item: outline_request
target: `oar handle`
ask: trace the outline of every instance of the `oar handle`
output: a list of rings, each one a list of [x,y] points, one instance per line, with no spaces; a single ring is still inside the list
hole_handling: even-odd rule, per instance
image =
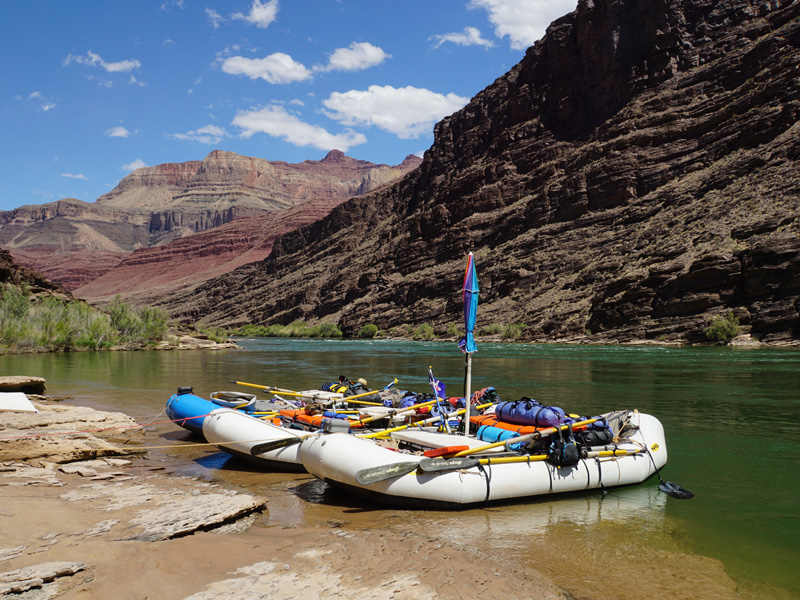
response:
[[[431,423],[442,418],[438,415],[414,423],[398,426],[394,428],[386,429],[368,434],[359,434],[358,437],[369,438],[379,437],[394,432]],[[451,415],[457,416],[462,415],[466,412],[466,408],[455,410]],[[492,402],[472,407],[479,410],[492,405]],[[408,407],[412,409],[417,407]]]
[[[250,387],[280,394],[285,395],[299,396],[303,397],[308,395],[303,394],[290,390],[274,387],[266,386],[250,383],[232,380],[230,382],[234,384]]]
[[[413,405],[406,408],[388,412],[384,415],[378,415],[362,419],[358,419],[360,423],[365,423],[385,418],[407,413],[415,410],[435,403],[439,401],[438,399],[422,403]],[[436,419],[440,418],[438,415]]]
[[[598,420],[599,417],[594,418],[570,424],[565,424],[538,431],[528,434],[507,439],[507,440],[494,443],[479,447],[469,449],[458,453],[453,456],[457,457],[466,456],[472,454],[479,453],[483,451],[516,443],[544,437],[552,434],[559,430],[566,429],[570,427],[578,427],[590,424]]]
[[[522,462],[536,462],[548,460],[549,455],[545,454],[538,454],[536,455],[514,456],[504,456],[493,458],[482,458],[478,461],[483,465]],[[581,459],[588,458],[611,457],[631,455],[642,453],[643,449],[614,449],[616,450],[596,451],[588,451],[585,456],[581,456]]]

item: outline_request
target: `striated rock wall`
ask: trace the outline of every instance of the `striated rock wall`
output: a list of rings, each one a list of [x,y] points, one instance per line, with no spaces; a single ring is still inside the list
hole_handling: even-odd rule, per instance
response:
[[[16,264],[10,252],[4,249],[0,248],[0,285],[5,284],[17,286],[27,286],[32,294],[39,294],[52,295],[61,298],[68,299],[72,299],[72,294],[59,284],[49,280],[34,270]]]
[[[88,284],[113,268],[131,251],[167,244],[178,239],[225,225],[235,220],[290,208],[312,200],[333,204],[355,195],[373,190],[417,167],[422,160],[411,156],[398,166],[378,165],[348,157],[334,149],[322,160],[292,164],[242,156],[229,152],[213,151],[204,160],[142,168],[125,177],[116,188],[92,204],[72,199],[0,212],[0,246],[10,249],[19,263],[38,270],[73,290]]]
[[[208,279],[231,271],[248,263],[261,261],[268,255],[274,242],[280,235],[323,218],[342,199],[311,200],[292,208],[243,219],[160,246],[140,249],[124,257],[116,266],[74,290],[75,295],[93,304],[103,304],[111,301],[118,293],[125,302],[136,304],[153,304],[180,290],[191,290]]]
[[[289,322],[295,318],[334,320],[351,333],[370,321],[386,329],[399,324],[428,322],[440,329],[460,320],[460,288],[466,252],[475,251],[481,289],[478,325],[525,323],[525,339],[579,341],[702,340],[702,330],[712,318],[733,309],[748,333],[772,343],[794,343],[800,334],[800,2],[748,0],[580,0],[576,11],[555,22],[519,64],[435,128],[435,140],[420,168],[392,186],[340,205],[324,220],[279,238],[269,259],[208,283],[203,292],[171,298],[166,304],[176,315],[220,324]]]

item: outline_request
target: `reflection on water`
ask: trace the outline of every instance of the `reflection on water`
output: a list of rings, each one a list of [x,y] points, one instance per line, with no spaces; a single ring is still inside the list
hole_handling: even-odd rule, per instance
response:
[[[493,385],[505,401],[527,396],[575,413],[591,415],[611,409],[634,408],[657,415],[665,426],[670,459],[663,476],[697,494],[693,500],[675,500],[657,492],[657,479],[632,488],[565,498],[452,512],[389,510],[352,499],[305,474],[263,473],[212,448],[196,445],[200,440],[164,420],[164,403],[178,386],[192,386],[200,397],[224,389],[253,391],[230,383],[234,380],[294,389],[316,388],[343,375],[366,378],[372,387],[382,387],[397,377],[400,389],[428,390],[427,365],[446,384],[449,395],[462,393],[464,359],[451,343],[391,341],[244,340],[241,350],[217,352],[129,352],[71,353],[0,357],[0,375],[33,375],[45,377],[49,396],[69,396],[98,409],[123,411],[148,426],[149,463],[154,468],[245,489],[268,497],[270,525],[340,523],[346,526],[420,532],[483,552],[535,565],[562,577],[565,553],[582,574],[567,581],[575,597],[623,597],[612,592],[605,596],[584,586],[580,579],[603,578],[602,568],[621,577],[635,552],[637,564],[669,578],[668,568],[682,567],[709,596],[686,594],[685,598],[714,597],[702,573],[725,575],[720,564],[701,557],[720,559],[726,570],[752,598],[800,598],[800,522],[797,518],[800,448],[800,351],[784,349],[687,348],[510,344],[481,344],[473,360],[473,389]],[[640,588],[641,597],[660,597],[653,589]]]

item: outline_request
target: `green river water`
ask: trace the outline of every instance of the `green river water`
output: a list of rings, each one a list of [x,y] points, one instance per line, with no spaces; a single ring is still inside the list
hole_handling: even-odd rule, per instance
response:
[[[395,511],[366,507],[304,474],[259,473],[214,449],[187,447],[192,438],[183,430],[167,422],[151,427],[146,444],[152,446],[151,460],[162,462],[169,471],[270,493],[270,521],[313,525],[337,521],[356,528],[422,529],[443,540],[537,566],[557,580],[566,555],[585,579],[604,579],[610,587],[618,586],[635,563],[653,583],[641,584],[650,597],[704,598],[704,578],[729,578],[742,598],[777,600],[800,597],[800,350],[764,348],[700,348],[484,344],[473,357],[472,390],[493,385],[504,401],[527,396],[586,416],[618,408],[633,408],[658,416],[666,430],[669,460],[661,476],[696,493],[692,500],[676,500],[658,492],[655,478],[632,488],[469,510],[457,512]],[[241,349],[219,351],[78,353],[0,356],[0,375],[32,375],[46,377],[48,395],[73,397],[73,402],[128,413],[142,423],[166,419],[160,414],[169,395],[179,386],[192,386],[200,397],[217,390],[255,391],[228,383],[235,380],[294,389],[312,389],[343,374],[353,379],[364,376],[375,389],[398,377],[400,388],[427,392],[427,366],[446,384],[448,395],[463,395],[464,359],[454,343],[379,341],[268,340],[240,340]],[[685,596],[670,591],[664,581],[688,577]],[[623,597],[599,587],[597,598]],[[576,575],[559,582],[569,589]]]

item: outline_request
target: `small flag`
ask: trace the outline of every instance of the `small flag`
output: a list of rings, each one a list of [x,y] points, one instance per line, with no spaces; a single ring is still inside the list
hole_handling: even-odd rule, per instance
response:
[[[433,376],[431,367],[429,367],[429,382],[436,397],[439,398],[446,398],[445,393],[445,385]]]

